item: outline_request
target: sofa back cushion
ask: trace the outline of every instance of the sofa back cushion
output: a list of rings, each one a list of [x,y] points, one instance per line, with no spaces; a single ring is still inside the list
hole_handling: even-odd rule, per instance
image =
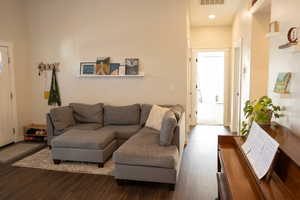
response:
[[[50,115],[54,126],[56,130],[61,131],[63,131],[67,128],[75,125],[75,121],[73,115],[73,110],[68,106],[63,106],[65,107],[54,108],[50,110]]]
[[[76,103],[71,103],[70,106],[73,110],[74,114],[74,117],[77,123],[97,123],[103,126],[103,105],[104,104],[100,103],[93,105],[84,104]]]
[[[140,105],[138,104],[133,104],[135,105],[123,106],[110,106],[108,105],[104,106],[104,125],[136,125],[140,123]]]

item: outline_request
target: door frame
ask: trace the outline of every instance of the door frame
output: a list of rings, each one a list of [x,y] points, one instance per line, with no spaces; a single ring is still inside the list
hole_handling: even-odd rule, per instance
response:
[[[236,41],[235,41],[233,46],[232,53],[232,61],[233,59],[232,66],[232,77],[233,75],[232,82],[232,105],[238,105],[236,106],[232,106],[230,131],[238,133],[239,134],[241,126],[241,110],[242,112],[241,103],[242,105],[241,98],[242,81],[243,57],[243,40],[242,38]],[[235,61],[236,61],[235,49],[239,47],[239,62],[238,60],[239,65],[236,65]]]
[[[8,49],[8,57],[9,61],[8,65],[10,76],[10,89],[12,97],[12,99],[11,106],[12,104],[11,112],[12,110],[11,117],[13,122],[12,124],[14,131],[13,130],[14,138],[14,142],[20,141],[22,140],[19,130],[20,132],[19,126],[17,112],[16,92],[15,79],[15,75],[13,50],[13,44],[9,42],[3,41],[0,40],[0,46],[3,47],[7,47]]]
[[[224,52],[224,60],[225,58],[224,67],[224,113],[223,120],[224,118],[223,125],[225,126],[229,126],[230,124],[230,80],[230,72],[231,52],[231,48],[218,48],[214,49],[200,48],[192,48],[192,60],[190,74],[190,92],[191,112],[190,110],[191,116],[191,124],[195,126],[196,124],[197,126],[197,105],[196,101],[197,97],[196,88],[197,81],[196,80],[197,65],[196,60],[198,51],[199,52]]]

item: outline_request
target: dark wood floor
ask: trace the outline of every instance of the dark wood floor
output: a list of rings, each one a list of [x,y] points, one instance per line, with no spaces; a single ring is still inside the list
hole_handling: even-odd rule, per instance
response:
[[[215,175],[217,167],[217,134],[228,134],[228,130],[222,127],[206,126],[197,126],[191,132],[189,142],[185,150],[179,180],[174,192],[169,191],[167,185],[161,184],[131,182],[121,187],[116,184],[113,177],[96,175],[68,173],[36,169],[5,166],[0,166],[0,200],[24,200],[28,199],[33,200],[95,200],[167,200],[172,199],[181,200],[205,200],[214,199],[217,195],[217,185]]]

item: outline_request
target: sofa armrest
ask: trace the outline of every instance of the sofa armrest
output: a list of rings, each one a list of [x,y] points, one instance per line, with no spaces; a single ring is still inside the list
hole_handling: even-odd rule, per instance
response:
[[[54,135],[54,130],[55,130],[51,117],[49,113],[46,114],[47,128],[47,144],[50,145],[51,145],[51,140],[53,139]]]

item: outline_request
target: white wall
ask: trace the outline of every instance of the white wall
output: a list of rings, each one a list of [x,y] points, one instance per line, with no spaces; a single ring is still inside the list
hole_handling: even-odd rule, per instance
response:
[[[0,0],[0,41],[10,42],[13,46],[13,56],[15,75],[16,96],[17,104],[18,124],[19,128],[17,138],[21,138],[22,134],[22,127],[26,124],[30,123],[31,115],[31,95],[32,97],[31,88],[31,75],[30,71],[28,67],[28,55],[29,57],[27,38],[27,25],[25,7],[26,2],[22,0]]]
[[[266,34],[269,33],[270,13],[266,12],[267,13],[257,13],[253,15],[252,20],[252,37],[251,58],[252,62],[251,67],[251,76],[250,99],[257,99],[263,96],[267,95],[268,81],[268,77],[269,55],[269,41],[267,37],[266,39]]]
[[[231,48],[232,44],[232,27],[230,26],[204,26],[200,27],[192,27],[191,30],[191,47],[194,48],[218,49]]]
[[[252,17],[248,10],[248,3],[247,1],[243,1],[243,2],[240,9],[235,18],[233,23],[232,40],[233,43],[237,42],[238,40],[242,40],[242,58],[243,62],[242,64],[243,72],[241,83],[242,81],[242,89],[241,87],[242,92],[241,94],[242,104],[251,97],[250,96],[250,84],[251,62],[251,48],[252,34],[251,36],[252,31],[251,27],[252,23]],[[232,72],[232,76],[234,74],[233,70]],[[233,53],[233,57],[234,59],[234,55]]]
[[[61,62],[61,70],[58,74],[60,88],[63,104],[74,102],[94,103],[101,102],[117,105],[122,105],[135,103],[186,104],[187,76],[187,55],[186,5],[185,1],[163,0],[144,1],[136,0],[121,1],[113,0],[108,1],[90,0],[86,1],[74,0],[28,0],[28,16],[31,53],[30,63],[33,94],[31,100],[34,107],[32,115],[32,122],[44,122],[46,113],[49,109],[47,102],[43,99],[44,79],[38,75],[36,68],[39,62]],[[141,67],[145,74],[145,78],[138,78],[122,79],[118,78],[104,79],[81,79],[77,77],[79,69],[79,61],[94,61],[97,56],[110,56],[113,62],[123,61],[127,57],[140,57]]]
[[[289,28],[294,26],[298,26],[300,25],[299,21],[300,13],[299,14],[300,1],[291,0],[287,0],[283,1],[276,0],[272,2],[271,17],[271,21],[276,20],[280,22],[280,29],[283,34],[279,37],[275,37],[270,40],[270,56],[269,77],[269,81],[268,92],[269,96],[273,98],[275,103],[285,107],[286,109],[285,114],[286,116],[278,121],[282,124],[291,128],[294,132],[300,136],[300,103],[300,92],[299,88],[300,82],[300,54],[295,54],[288,52],[284,50],[279,50],[277,46],[287,43],[286,35]],[[279,95],[274,93],[273,90],[276,79],[279,72],[292,72],[292,78],[290,88],[290,95]]]

